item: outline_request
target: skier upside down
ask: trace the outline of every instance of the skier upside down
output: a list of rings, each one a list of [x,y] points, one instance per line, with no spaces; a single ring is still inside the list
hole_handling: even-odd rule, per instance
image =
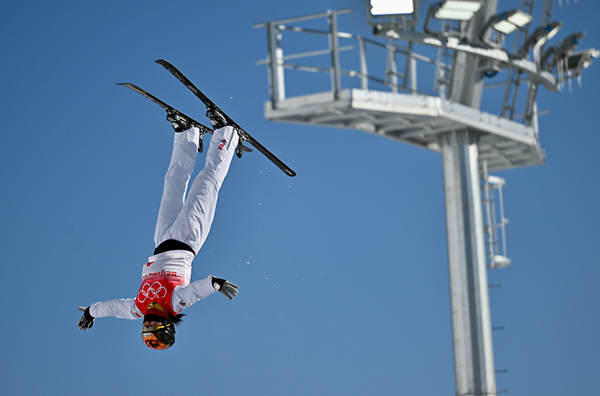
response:
[[[208,116],[214,129],[204,167],[192,183],[187,199],[185,193],[196,163],[199,143],[199,129],[189,125],[188,121],[169,113],[166,119],[171,122],[175,131],[174,144],[169,167],[164,180],[164,189],[154,236],[156,249],[142,269],[142,284],[135,299],[119,299],[95,303],[87,307],[78,307],[84,312],[78,324],[80,330],[87,330],[93,326],[95,318],[110,316],[125,319],[143,319],[142,338],[145,344],[152,349],[167,349],[175,343],[175,325],[179,325],[184,315],[179,312],[218,291],[230,300],[237,295],[238,286],[223,279],[212,276],[190,283],[193,259],[207,238],[215,213],[218,193],[230,166],[231,161],[239,141],[237,132],[220,113],[208,111]]]

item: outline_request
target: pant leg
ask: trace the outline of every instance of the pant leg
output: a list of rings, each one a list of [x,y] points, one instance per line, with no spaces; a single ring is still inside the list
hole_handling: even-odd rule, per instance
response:
[[[236,131],[231,127],[225,127],[215,131],[213,135],[207,152],[205,165],[193,182],[184,205],[171,230],[170,237],[185,243],[192,247],[193,251],[198,252],[208,236],[214,217],[217,203],[218,193],[226,176],[239,139]]]
[[[198,151],[199,131],[196,127],[183,132],[175,133],[174,138],[173,150],[169,167],[164,179],[164,188],[159,211],[155,232],[154,240],[156,246],[168,239],[170,230],[184,206],[185,195],[190,178],[195,166]]]

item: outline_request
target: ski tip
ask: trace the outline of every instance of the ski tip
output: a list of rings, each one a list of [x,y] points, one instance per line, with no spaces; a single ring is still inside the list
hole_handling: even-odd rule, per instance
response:
[[[117,83],[117,85],[125,86],[133,90],[141,93],[145,93],[145,91],[139,87],[133,84],[129,83]]]

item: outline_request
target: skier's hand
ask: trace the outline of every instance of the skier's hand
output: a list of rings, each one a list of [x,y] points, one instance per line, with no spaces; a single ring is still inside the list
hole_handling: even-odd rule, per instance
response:
[[[78,324],[79,328],[84,331],[91,328],[93,325],[95,319],[89,312],[89,307],[80,307],[77,309],[84,312]]]
[[[218,278],[212,276],[212,283],[215,290],[221,293],[230,300],[237,296],[238,290],[238,286],[224,279]]]

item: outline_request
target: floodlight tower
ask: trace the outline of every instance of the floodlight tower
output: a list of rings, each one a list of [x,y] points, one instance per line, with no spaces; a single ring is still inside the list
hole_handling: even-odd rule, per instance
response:
[[[466,126],[439,135],[438,139],[443,160],[451,301],[454,345],[455,373],[457,395],[496,395],[496,386],[493,353],[492,332],[484,242],[484,227],[481,200],[478,144],[480,133]],[[464,52],[456,52],[448,101],[479,109],[483,87],[484,75],[480,68],[480,60],[477,55]],[[471,18],[465,37],[468,42],[475,42],[487,19],[496,13],[497,0],[487,0]]]
[[[560,91],[563,80],[578,76],[600,53],[594,49],[573,53],[583,33],[574,33],[545,51],[544,46],[557,32],[563,24],[550,21],[553,0],[544,0],[541,26],[529,34],[534,0],[522,0],[520,8],[497,13],[498,0],[445,0],[428,7],[422,32],[417,31],[419,0],[367,0],[367,16],[375,35],[386,38],[384,42],[338,31],[337,16],[352,11],[347,9],[263,23],[254,26],[267,29],[268,58],[260,63],[268,65],[270,99],[265,105],[265,117],[272,120],[356,129],[426,148],[442,154],[444,179],[454,352],[456,395],[497,395],[493,354],[487,275],[487,268],[503,268],[511,263],[505,252],[504,227],[507,223],[503,213],[501,189],[504,179],[488,175],[488,171],[543,164],[546,157],[539,140],[536,97],[540,85],[551,91]],[[287,97],[286,80],[292,72],[328,73],[332,88],[328,91]],[[480,110],[485,79],[505,75],[505,93],[501,111],[496,115]],[[328,49],[288,54],[283,50],[284,33],[327,37]],[[368,65],[373,56],[367,56],[367,47],[383,52],[387,56],[384,76],[374,75]],[[417,62],[435,68],[432,93],[420,89]],[[340,53],[358,49],[358,60],[350,68],[342,67]],[[312,19],[326,19],[326,30],[306,29],[295,24]],[[415,53],[414,48],[418,45],[437,51],[437,59]],[[500,215],[497,223],[491,195],[495,191],[500,191]],[[526,99],[521,123],[516,121],[516,105],[524,95]],[[511,53],[503,48],[505,36],[514,34],[514,48]],[[355,79],[360,87],[345,88],[342,83]],[[356,42],[357,46],[340,46],[342,40]],[[487,221],[484,225],[484,206]]]

